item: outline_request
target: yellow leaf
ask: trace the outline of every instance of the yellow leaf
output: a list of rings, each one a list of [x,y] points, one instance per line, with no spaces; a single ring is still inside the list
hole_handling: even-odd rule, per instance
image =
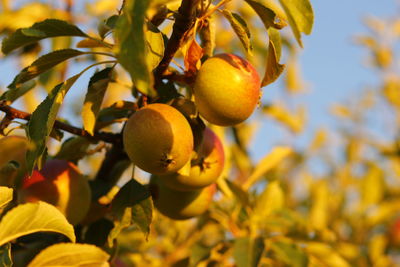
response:
[[[0,186],[0,214],[3,208],[13,199],[13,189],[8,187]]]
[[[336,116],[344,118],[350,118],[352,114],[349,108],[345,106],[337,104],[335,105],[333,105],[331,109],[332,114],[334,114]]]
[[[313,187],[312,193],[311,204],[311,208],[309,222],[311,227],[317,230],[324,230],[327,226],[328,220],[329,222],[328,198],[330,194],[326,181],[321,180],[315,183]]]
[[[63,214],[55,207],[44,202],[39,202],[35,203],[31,203],[19,205],[8,212],[2,219],[0,223],[0,246],[22,236],[37,232],[45,231],[48,232],[54,232],[62,234],[68,237],[73,242],[75,242],[75,235],[73,227],[67,220]]]
[[[284,107],[280,105],[271,105],[263,108],[263,112],[264,112],[271,117],[276,120],[280,122],[290,130],[294,133],[299,133],[303,131],[304,126],[306,119],[306,111],[303,107],[299,107],[295,113],[294,115],[290,112]]]
[[[323,243],[313,242],[308,242],[305,247],[305,250],[310,254],[314,256],[318,259],[319,262],[325,264],[321,266],[338,267],[350,267],[350,264],[337,253],[335,249],[328,245]]]
[[[385,192],[384,191],[385,189],[383,171],[379,167],[372,163],[370,163],[369,169],[365,176],[362,180],[360,189],[362,198],[362,204],[363,208],[367,208],[371,206],[379,203],[383,197]]]
[[[263,193],[259,197],[256,202],[254,210],[252,214],[254,220],[261,223],[265,223],[266,218],[272,214],[275,211],[279,210],[283,208],[285,203],[285,198],[284,193],[280,185],[279,181],[276,180],[269,183]]]
[[[327,141],[327,131],[324,129],[320,129],[316,131],[314,138],[311,143],[309,147],[310,152],[311,151],[314,151],[319,149],[325,145]]]
[[[389,201],[383,202],[378,206],[368,212],[366,217],[366,221],[368,225],[375,225],[383,222],[389,219],[390,218],[400,210],[400,200],[392,200],[394,201]]]
[[[386,80],[384,85],[383,88],[383,94],[387,101],[394,106],[399,107],[400,109],[400,80],[396,78],[391,78]]]
[[[274,168],[279,164],[293,152],[293,150],[289,147],[283,146],[279,146],[274,148],[271,152],[262,159],[260,161],[257,165],[250,177],[247,180],[243,186],[245,190],[249,188],[259,180],[264,175],[269,171]]]
[[[66,266],[105,267],[110,266],[108,262],[110,256],[102,250],[94,245],[82,244],[64,243],[53,245],[43,250],[29,263],[28,267]]]
[[[305,89],[305,85],[302,79],[301,78],[300,69],[296,60],[292,59],[287,63],[287,67],[285,81],[286,87],[289,93],[299,93],[304,91]]]
[[[378,235],[376,235],[371,238],[368,245],[368,252],[369,256],[373,263],[379,262],[380,258],[384,257],[387,245],[388,245],[388,240],[386,236],[382,234]]]

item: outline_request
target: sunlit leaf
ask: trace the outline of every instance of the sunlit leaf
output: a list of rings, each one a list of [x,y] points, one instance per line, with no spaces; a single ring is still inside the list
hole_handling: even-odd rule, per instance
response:
[[[374,235],[370,240],[368,246],[368,253],[370,258],[372,262],[377,263],[383,258],[385,257],[386,251],[388,244],[388,237],[382,234],[378,235]]]
[[[22,236],[37,232],[54,232],[62,234],[69,238],[73,242],[75,242],[75,236],[73,227],[67,220],[63,214],[55,207],[44,202],[38,202],[36,203],[31,203],[19,205],[11,210],[4,216],[0,222],[0,246],[5,244]]]
[[[277,121],[294,133],[297,134],[302,132],[305,126],[306,118],[306,110],[301,106],[297,108],[296,112],[292,112],[288,110],[282,105],[268,105],[263,108],[263,112]]]
[[[398,210],[400,210],[400,201],[396,199],[394,199],[394,200],[381,202],[379,206],[377,206],[372,209],[370,209],[366,215],[366,223],[369,225],[375,225],[383,222],[393,217],[393,215],[397,213]]]
[[[269,43],[267,55],[267,63],[265,72],[264,77],[262,81],[262,86],[265,86],[269,84],[274,82],[282,73],[285,67],[285,65],[283,64],[279,64],[278,59],[276,52],[274,43],[270,40]]]
[[[369,163],[368,170],[366,174],[363,178],[360,185],[361,200],[364,208],[368,208],[371,205],[375,205],[379,203],[382,199],[385,193],[384,173],[378,166],[373,163]]]
[[[252,49],[252,46],[250,40],[250,32],[245,21],[243,19],[239,14],[231,12],[231,11],[224,9],[222,12],[229,22],[231,26],[239,38],[245,49],[247,53],[251,53]]]
[[[155,96],[156,93],[152,86],[153,80],[146,56],[147,52],[146,44],[146,40],[144,28],[146,11],[149,5],[149,0],[136,1],[132,0],[125,1],[123,14],[118,21],[115,31],[116,36],[118,40],[118,44],[117,51],[119,63],[128,71],[136,88],[143,94],[151,96]]]
[[[301,77],[300,70],[298,63],[296,59],[292,58],[287,62],[286,66],[287,66],[286,70],[285,83],[287,89],[289,93],[299,93],[304,91],[305,90],[305,86],[304,82]]]
[[[28,267],[34,267],[57,266],[94,266],[105,267],[110,266],[108,262],[110,256],[98,247],[92,245],[84,244],[63,243],[50,246],[43,250],[29,263]]]
[[[270,28],[269,30],[268,28],[268,32],[269,42],[270,40],[273,44],[274,45],[276,58],[278,62],[281,58],[282,46],[282,40],[281,36],[280,31],[274,28]]]
[[[5,55],[9,53],[15,49],[36,42],[45,38],[63,36],[74,36],[87,37],[87,35],[83,32],[76,26],[68,23],[68,22],[56,19],[47,19],[45,20],[34,24],[30,27],[17,30],[17,31],[8,37],[3,39],[2,46],[2,51]]]
[[[194,39],[190,41],[189,47],[185,55],[184,60],[185,69],[190,73],[195,74],[198,69],[198,64],[200,60],[203,55],[203,50],[201,46],[199,45],[195,39]]]
[[[84,103],[82,109],[82,118],[84,129],[93,135],[94,130],[97,116],[100,110],[101,105],[109,83],[110,83],[112,74],[113,68],[109,67],[105,69],[94,74],[89,81],[88,90],[85,97]]]
[[[293,150],[289,147],[281,146],[275,148],[259,162],[253,172],[244,185],[244,188],[249,188],[265,175],[265,174],[273,168],[274,168],[281,162],[291,154]]]
[[[259,223],[265,224],[269,216],[274,212],[279,210],[283,208],[285,204],[285,195],[279,182],[276,180],[269,183],[266,188],[256,200],[255,206],[252,215],[254,220]]]
[[[312,255],[317,258],[321,265],[322,264],[332,267],[350,267],[351,265],[342,257],[336,252],[334,248],[333,248],[327,244],[315,242],[308,242],[305,246],[305,250],[308,254]]]
[[[383,86],[383,92],[384,96],[389,103],[396,107],[400,108],[400,80],[396,78],[392,78],[386,80]]]
[[[59,109],[67,92],[79,77],[83,73],[79,73],[66,81],[56,86],[45,99],[36,109],[33,113],[28,124],[28,136],[31,143],[31,146],[27,153],[27,169],[30,174],[37,163],[44,152],[46,147],[46,141],[52,130]]]
[[[8,187],[0,186],[0,213],[6,204],[7,205],[13,198],[13,189]]]
[[[279,0],[283,7],[287,15],[288,20],[295,37],[298,42],[300,46],[302,46],[301,33],[310,34],[312,30],[314,20],[314,16],[311,4],[310,4],[309,0]]]
[[[329,195],[330,193],[327,186],[326,181],[319,181],[313,185],[311,200],[311,208],[309,218],[310,227],[318,230],[322,230],[326,228],[329,220],[329,211],[328,207]]]
[[[77,48],[94,48],[103,47],[107,47],[107,45],[100,41],[95,39],[86,38],[78,42],[76,45]]]
[[[147,23],[147,29],[145,32],[146,43],[147,51],[147,63],[150,69],[153,70],[161,61],[164,55],[164,39],[162,33],[158,30],[159,29],[150,23]]]

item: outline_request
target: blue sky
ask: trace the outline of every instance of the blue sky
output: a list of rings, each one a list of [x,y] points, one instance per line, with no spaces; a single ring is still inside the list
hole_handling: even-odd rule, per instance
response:
[[[321,126],[332,127],[332,120],[328,109],[333,103],[346,102],[358,92],[367,86],[373,86],[377,81],[377,77],[372,70],[366,67],[363,63],[368,55],[366,50],[354,43],[354,37],[358,34],[366,33],[367,29],[363,24],[362,19],[370,15],[382,18],[392,17],[398,14],[399,7],[394,0],[337,0],[333,1],[311,0],[315,16],[314,26],[312,34],[308,36],[303,36],[304,49],[300,54],[300,63],[302,75],[309,88],[307,93],[294,96],[296,103],[304,103],[308,109],[308,122],[305,132],[298,136],[293,136],[269,119],[265,121],[261,130],[255,138],[251,151],[255,161],[264,156],[275,144],[293,144],[299,147],[304,146],[311,137],[315,129]],[[278,81],[272,88],[264,88],[264,100],[270,94],[272,98],[278,95],[281,88]]]

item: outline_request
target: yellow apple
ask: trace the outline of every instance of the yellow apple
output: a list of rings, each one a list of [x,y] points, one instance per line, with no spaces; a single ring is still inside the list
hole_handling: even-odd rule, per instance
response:
[[[127,122],[123,134],[123,142],[125,150],[132,162],[144,171],[154,174],[166,174],[175,172],[184,166],[190,159],[193,149],[193,136],[191,128],[185,117],[177,110],[169,105],[156,103],[147,105],[134,113]]]
[[[222,143],[217,135],[210,129],[206,128],[204,132],[203,142],[200,147],[197,158],[192,161],[189,176],[177,173],[166,175],[161,175],[159,176],[163,181],[165,185],[172,189],[180,191],[187,191],[200,189],[215,182],[222,173],[224,165],[224,152]]]
[[[156,176],[152,176],[150,182],[150,188],[155,206],[160,213],[172,219],[179,220],[183,220],[198,216],[207,211],[212,201],[217,186],[214,184],[199,190],[189,191],[181,192],[183,191],[177,191],[165,186],[162,181]]]
[[[255,68],[246,60],[238,56],[231,54],[218,54],[206,60],[198,71],[195,82],[194,89],[195,102],[201,115],[211,123],[222,126],[231,126],[244,121],[252,114],[260,98],[260,92],[261,80]]]

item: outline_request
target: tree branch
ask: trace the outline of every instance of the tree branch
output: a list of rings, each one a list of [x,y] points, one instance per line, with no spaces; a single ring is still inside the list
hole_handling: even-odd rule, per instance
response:
[[[54,124],[54,128],[55,128],[80,136],[96,141],[102,141],[115,144],[116,143],[121,143],[121,134],[116,134],[104,132],[96,132],[92,135],[88,132],[84,130],[56,120]],[[0,101],[0,111],[2,111],[6,114],[6,118],[9,120],[17,119],[21,119],[29,121],[31,117],[31,114],[11,107],[11,106],[7,105],[5,101]]]
[[[175,22],[173,27],[173,31],[165,49],[164,56],[154,73],[155,73],[156,87],[159,85],[162,79],[162,76],[167,69],[169,65],[175,54],[179,48],[184,38],[186,33],[193,27],[195,20],[195,15],[196,7],[200,0],[183,0],[177,14],[175,16]]]

